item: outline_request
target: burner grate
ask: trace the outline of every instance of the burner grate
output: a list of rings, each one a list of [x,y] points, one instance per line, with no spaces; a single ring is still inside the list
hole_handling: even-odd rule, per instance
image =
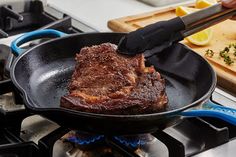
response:
[[[39,151],[37,146],[32,142],[24,142],[26,143],[22,143],[12,144],[0,146],[0,156],[3,157],[40,157]]]
[[[60,20],[48,14],[44,11],[44,7],[42,2],[40,1],[27,1],[29,2],[25,2],[25,6],[24,11],[19,13],[15,12],[12,6],[10,5],[14,5],[17,6],[17,4],[5,5],[0,5],[0,38],[6,38],[10,36],[31,31],[38,29],[54,28],[65,32],[66,33],[70,33],[81,32],[81,31],[73,27],[72,26],[70,17],[64,14],[63,18]]]
[[[0,156],[3,157],[38,157],[39,155],[39,151],[37,146],[32,142],[24,142],[19,138],[11,133],[8,129],[0,129]]]

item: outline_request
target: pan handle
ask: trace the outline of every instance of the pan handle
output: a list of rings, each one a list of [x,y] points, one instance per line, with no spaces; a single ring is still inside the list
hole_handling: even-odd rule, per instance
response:
[[[236,109],[234,109],[227,107],[221,106],[216,104],[211,101],[206,102],[208,103],[203,104],[202,109],[196,109],[188,111],[185,111],[181,113],[182,116],[195,117],[212,117],[221,119],[234,125],[236,125]]]
[[[21,45],[32,40],[48,37],[62,37],[68,34],[55,30],[51,29],[45,29],[43,30],[38,30],[27,33],[21,36],[14,40],[11,44],[12,53],[13,53],[17,56],[24,52],[25,51],[27,50],[25,49],[23,49],[19,47]]]

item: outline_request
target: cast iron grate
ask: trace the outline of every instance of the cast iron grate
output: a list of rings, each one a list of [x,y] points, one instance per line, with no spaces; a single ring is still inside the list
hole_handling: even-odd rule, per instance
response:
[[[39,152],[38,149],[37,145],[36,145],[32,142],[24,142],[19,138],[12,133],[12,132],[5,128],[3,129],[4,128],[0,129],[0,156],[3,157],[37,157]]]
[[[19,2],[15,2],[16,4],[4,5],[0,5],[0,37],[5,38],[9,36],[35,30],[37,29],[50,27],[51,28],[58,29],[67,33],[71,33],[78,32],[79,30],[72,27],[71,24],[71,20],[67,19],[63,21],[65,22],[59,21],[54,17],[51,16],[45,12],[44,11],[44,7],[42,2],[40,1],[27,1],[26,3],[25,1],[25,6],[24,11],[19,13],[14,10],[14,9],[11,5],[17,6],[17,4],[17,3],[21,3]],[[65,19],[66,15],[64,15]]]
[[[37,157],[41,156],[39,154],[38,147],[32,142],[26,142],[24,143],[11,144],[5,145],[0,146],[0,156],[3,157]]]

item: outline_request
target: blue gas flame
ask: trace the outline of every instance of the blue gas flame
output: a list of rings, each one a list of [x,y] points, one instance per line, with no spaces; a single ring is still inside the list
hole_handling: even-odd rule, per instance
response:
[[[144,145],[148,142],[144,139],[138,139],[140,138],[134,139],[130,139],[120,136],[114,136],[114,139],[121,143],[122,144],[127,145],[125,146],[136,148],[140,146]]]
[[[91,136],[86,136],[86,138],[82,138],[75,136],[69,137],[66,139],[70,142],[75,143],[81,145],[88,145],[104,140],[104,135],[93,135]]]

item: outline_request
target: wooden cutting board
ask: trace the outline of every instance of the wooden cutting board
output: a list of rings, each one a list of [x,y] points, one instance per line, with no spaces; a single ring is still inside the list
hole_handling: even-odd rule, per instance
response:
[[[229,45],[231,43],[236,43],[236,21],[227,20],[223,22],[212,27],[213,29],[213,39],[208,45],[201,47],[195,46],[184,40],[181,42],[188,46],[196,52],[198,53],[208,60],[213,67],[217,73],[218,79],[218,85],[223,87],[236,94],[236,57],[233,57],[234,63],[229,66],[224,63],[223,59],[220,59],[216,53],[213,58],[206,57],[204,52],[208,49],[211,49],[217,52],[221,51],[224,47]],[[153,23],[163,20],[167,20],[176,17],[175,12],[175,7],[170,7],[172,8],[167,8],[160,10],[141,14],[114,19],[108,21],[108,27],[112,30],[116,32],[129,32]]]

